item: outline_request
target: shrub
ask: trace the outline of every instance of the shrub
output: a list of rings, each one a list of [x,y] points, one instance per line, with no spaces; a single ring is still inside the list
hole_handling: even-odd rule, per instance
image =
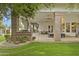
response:
[[[0,42],[5,40],[5,37],[2,35],[0,35]]]
[[[10,38],[10,35],[9,34],[5,34],[4,36],[7,42]]]
[[[32,37],[32,40],[35,40],[36,38],[37,37]]]
[[[21,43],[28,41],[29,39],[27,36],[23,35],[21,36],[17,36],[16,39],[18,41]]]

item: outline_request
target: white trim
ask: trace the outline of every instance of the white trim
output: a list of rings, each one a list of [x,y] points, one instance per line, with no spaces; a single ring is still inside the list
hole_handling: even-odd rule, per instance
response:
[[[38,11],[41,12],[79,12],[79,9],[73,9],[67,10],[69,9],[50,9],[52,10],[48,9],[42,9]]]

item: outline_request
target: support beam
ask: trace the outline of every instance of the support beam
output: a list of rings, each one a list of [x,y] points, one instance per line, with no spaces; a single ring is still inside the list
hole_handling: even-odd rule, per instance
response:
[[[54,24],[54,37],[55,41],[60,41],[61,39],[61,16],[56,14],[55,12],[55,14],[54,18],[55,16],[54,21],[55,21]]]

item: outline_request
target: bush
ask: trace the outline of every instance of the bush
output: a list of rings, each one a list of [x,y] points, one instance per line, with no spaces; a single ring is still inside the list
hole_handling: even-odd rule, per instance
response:
[[[0,35],[0,42],[5,40],[5,37],[2,35]]]
[[[4,36],[7,42],[10,38],[10,36],[11,35],[8,34],[4,35]]]
[[[35,40],[36,38],[37,37],[32,37],[32,40]]]
[[[18,41],[21,43],[28,41],[30,39],[26,36],[22,35],[23,36],[17,36],[16,39]]]

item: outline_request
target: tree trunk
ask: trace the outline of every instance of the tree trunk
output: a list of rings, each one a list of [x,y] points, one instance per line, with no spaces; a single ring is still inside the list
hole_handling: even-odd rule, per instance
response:
[[[18,31],[19,19],[18,20],[19,17],[13,10],[12,15],[11,25],[12,29],[12,34],[13,36],[16,32],[17,31]]]
[[[11,40],[14,41],[15,39],[16,32],[18,31],[18,27],[19,21],[18,23],[19,19],[18,21],[18,16],[14,10],[12,13],[12,14],[11,27],[12,37],[11,35]]]

